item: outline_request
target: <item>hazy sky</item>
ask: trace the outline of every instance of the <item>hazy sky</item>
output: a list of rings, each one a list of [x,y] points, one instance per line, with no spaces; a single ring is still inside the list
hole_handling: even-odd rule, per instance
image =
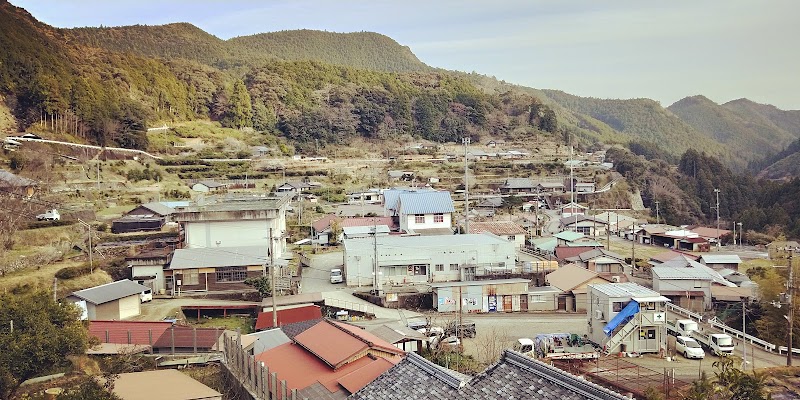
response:
[[[43,22],[59,27],[96,26],[189,22],[221,38],[281,30],[308,28],[338,32],[373,31],[387,35],[409,48],[427,65],[469,72],[473,71],[531,87],[557,89],[583,96],[607,98],[653,98],[666,106],[685,96],[702,94],[719,103],[743,97],[787,109],[800,109],[800,54],[796,41],[800,36],[800,0],[675,0],[667,1],[523,0],[513,1],[425,0],[384,1],[376,0],[266,0],[260,1],[152,0],[11,0]]]

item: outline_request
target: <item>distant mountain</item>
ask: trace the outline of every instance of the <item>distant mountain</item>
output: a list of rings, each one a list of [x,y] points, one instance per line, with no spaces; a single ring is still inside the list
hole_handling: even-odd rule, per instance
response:
[[[256,66],[267,60],[314,61],[335,65],[389,72],[429,72],[433,70],[420,61],[409,48],[401,45],[387,36],[371,32],[339,33],[310,30],[296,30],[265,33],[222,40],[187,22],[155,26],[143,25],[65,29],[58,30],[68,39],[85,46],[96,47],[117,52],[128,52],[143,56],[167,59],[183,58],[222,68],[241,66]]]
[[[744,98],[742,99],[734,100],[724,104],[722,106],[733,111],[742,117],[748,119],[755,121],[759,120],[766,125],[773,125],[778,128],[790,133],[796,138],[800,137],[800,110],[783,110],[771,105],[757,103]]]
[[[791,154],[779,160],[765,168],[756,176],[760,179],[781,180],[788,180],[796,177],[800,177],[800,151]]]
[[[557,90],[542,90],[549,99],[572,112],[586,123],[598,121],[623,134],[628,141],[636,141],[649,142],[657,145],[670,154],[679,156],[691,148],[705,150],[708,154],[717,156],[726,161],[730,161],[728,150],[710,137],[700,133],[682,120],[664,108],[658,102],[648,99],[639,99],[623,100],[588,98],[576,96]]]
[[[773,110],[778,112],[768,113],[766,108],[761,105],[744,100],[730,106],[726,105],[720,105],[703,96],[693,96],[682,99],[666,108],[698,131],[716,140],[729,150],[732,157],[732,164],[742,166],[749,162],[756,161],[782,150],[798,136],[794,133],[781,128],[771,120],[780,114],[778,109]],[[782,124],[786,125],[787,118],[777,118]]]
[[[428,72],[432,69],[420,61],[409,48],[384,35],[371,32],[337,33],[312,30],[294,30],[259,34],[228,39],[227,45],[239,56],[252,58],[256,55],[294,61],[302,61],[306,60],[323,62],[328,64],[349,66],[354,68],[393,72]]]

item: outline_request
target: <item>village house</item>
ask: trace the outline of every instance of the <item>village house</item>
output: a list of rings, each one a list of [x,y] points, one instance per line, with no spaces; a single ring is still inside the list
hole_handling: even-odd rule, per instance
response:
[[[165,294],[166,290],[166,284],[164,270],[168,267],[175,247],[165,245],[163,246],[141,251],[131,256],[125,258],[126,265],[131,269],[132,280],[151,289],[153,294]]]
[[[657,292],[634,283],[589,284],[589,295],[587,313],[589,339],[603,346],[606,354],[621,352],[656,353],[666,350],[666,303],[670,300]]]
[[[389,170],[387,174],[388,174],[388,178],[392,181],[401,181],[408,182],[413,181],[415,177],[415,172],[411,171]]]
[[[418,191],[412,190],[392,189],[384,192],[385,205],[384,203],[385,216],[390,216],[396,219],[400,230],[410,234],[431,235],[452,235],[452,215],[455,211],[453,201],[449,192],[445,191],[422,190]]]
[[[653,289],[668,298],[675,304],[686,309],[701,313],[710,309],[712,297],[711,290],[713,278],[705,271],[700,269],[688,267],[677,267],[669,266],[669,262],[658,266],[651,267]]]
[[[469,227],[469,233],[474,234],[480,234],[486,232],[492,233],[497,236],[505,238],[514,243],[516,247],[525,247],[526,233],[524,228],[514,222],[508,221],[486,221],[484,222],[470,222]]]
[[[287,181],[282,184],[276,188],[276,193],[285,195],[289,195],[292,197],[296,197],[307,191],[318,186],[319,185],[314,185],[309,182],[291,181]]]
[[[460,311],[464,313],[475,312],[507,312],[528,311],[529,289],[530,280],[522,278],[513,278],[509,279],[484,280],[474,281],[431,283],[434,308],[440,312],[456,312]]]
[[[286,195],[281,197],[254,197],[222,199],[202,205],[198,204],[177,208],[174,218],[183,227],[185,248],[203,248],[257,246],[263,246],[269,242],[269,237],[273,238],[274,258],[280,257],[286,248],[286,211],[289,199]]]
[[[421,352],[424,348],[423,343],[427,343],[429,338],[417,331],[406,326],[396,323],[394,324],[385,324],[368,327],[367,331],[379,338],[406,352]]]
[[[575,193],[593,193],[595,190],[595,183],[593,182],[578,182],[574,184],[575,189]]]
[[[353,204],[379,204],[383,202],[383,194],[381,190],[376,188],[372,188],[365,191],[360,191],[348,193],[348,203]]]
[[[564,184],[560,182],[541,182],[536,185],[536,190],[538,193],[549,194],[557,194],[564,193],[565,189],[564,188]]]
[[[83,310],[82,319],[95,320],[120,320],[138,316],[141,312],[141,294],[149,288],[127,279],[122,280],[77,291],[66,297],[68,301],[74,303]]]
[[[575,218],[576,216],[585,215],[588,208],[579,204],[574,202],[570,202],[559,207],[560,212],[562,220],[570,217]]]
[[[533,193],[536,191],[536,185],[531,179],[527,178],[507,178],[503,184],[499,187],[500,193],[504,194]]]
[[[588,305],[588,285],[593,284],[609,283],[610,281],[602,277],[597,273],[575,264],[568,264],[546,275],[546,282],[558,291],[557,302],[557,310],[573,312],[585,312]]]
[[[340,243],[345,237],[345,229],[349,229],[351,237],[363,237],[368,236],[373,232],[372,228],[378,227],[378,234],[383,235],[392,232],[397,232],[399,228],[392,217],[339,217],[334,214],[329,214],[312,223],[313,237],[313,242],[322,245],[327,245],[336,242]],[[337,237],[332,237],[334,227],[340,230]],[[361,228],[356,230],[353,228]]]
[[[212,247],[175,249],[168,268],[164,272],[165,288],[171,295],[179,295],[184,291],[209,291],[252,290],[251,286],[244,284],[246,278],[256,277],[264,275],[266,266],[270,262],[269,250],[264,239],[261,246],[256,246]]]
[[[601,274],[609,276],[620,275],[624,275],[625,270],[628,265],[623,257],[619,254],[600,248],[591,250],[580,253],[576,256],[566,258],[565,262],[574,263],[588,270]]]
[[[35,194],[38,184],[36,181],[16,175],[6,170],[0,169],[0,195],[13,194],[24,197],[31,197]]]
[[[710,246],[708,241],[697,234],[691,231],[683,229],[677,230],[667,230],[660,232],[654,231],[650,233],[650,244],[658,246],[663,246],[667,248],[680,250],[697,252],[710,251]]]
[[[707,242],[715,244],[720,243],[720,239],[724,236],[732,234],[730,230],[699,226],[691,227],[690,231],[694,233],[698,236],[706,240]]]
[[[428,236],[385,236],[374,238],[344,240],[344,263],[346,283],[349,286],[372,286],[374,282],[374,261],[377,254],[378,262],[379,290],[385,285],[403,285],[475,280],[476,276],[490,275],[496,269],[506,270],[514,267],[516,259],[515,247],[513,243],[492,234],[475,234]]]
[[[196,192],[206,193],[213,192],[219,192],[223,191],[227,188],[227,184],[217,182],[209,180],[202,180],[192,185],[191,189]]]
[[[593,217],[580,214],[581,215],[574,215],[559,219],[559,229],[566,231],[571,231],[594,237],[599,236],[605,236],[607,227],[606,221],[600,220]]]
[[[503,203],[503,198],[499,196],[493,196],[491,197],[486,197],[481,199],[478,203],[474,205],[472,210],[482,216],[489,217],[493,217],[495,214],[497,209],[502,207]]]
[[[701,255],[698,261],[703,264],[715,270],[729,269],[737,272],[742,261],[738,255],[734,254],[723,254],[715,253],[713,254],[707,254]]]

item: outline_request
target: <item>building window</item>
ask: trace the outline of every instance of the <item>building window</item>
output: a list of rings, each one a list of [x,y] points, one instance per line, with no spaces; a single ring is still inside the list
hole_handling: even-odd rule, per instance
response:
[[[436,264],[435,267],[435,271],[438,272],[443,272],[444,270],[444,264]]]
[[[247,267],[228,267],[226,268],[221,268],[216,270],[216,282],[240,282],[244,281],[247,277]]]
[[[425,223],[425,217],[426,216],[417,214],[417,215],[414,216],[416,225],[417,224],[421,224]]]
[[[188,269],[183,271],[181,281],[182,279],[181,285],[199,285],[199,274],[197,269]]]
[[[621,302],[613,302],[612,305],[612,311],[615,312],[619,312],[621,311],[623,307],[623,303]]]
[[[443,223],[444,221],[444,215],[442,214],[434,214],[434,222],[437,223]]]
[[[427,266],[425,265],[412,265],[414,266],[409,266],[409,272],[413,274],[414,275],[427,275]]]
[[[655,339],[656,337],[656,330],[654,329],[648,329],[647,332],[647,339]]]
[[[457,264],[450,264],[450,271],[458,271],[459,269],[459,265]]]
[[[513,236],[507,236],[507,240],[509,241],[513,241],[511,242],[515,241],[515,236],[511,235]]]
[[[654,302],[648,302],[646,303],[645,304],[645,309],[647,310],[651,310],[651,311],[656,309],[656,303]]]
[[[546,301],[545,300],[543,295],[530,295],[529,298],[529,302],[532,303],[543,303]]]

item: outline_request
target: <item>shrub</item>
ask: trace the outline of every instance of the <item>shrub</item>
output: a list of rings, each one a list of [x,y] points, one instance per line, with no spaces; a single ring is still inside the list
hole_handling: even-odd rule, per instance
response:
[[[66,280],[71,279],[87,274],[91,272],[90,266],[85,264],[79,266],[67,267],[63,268],[55,273],[55,277],[59,279]]]

